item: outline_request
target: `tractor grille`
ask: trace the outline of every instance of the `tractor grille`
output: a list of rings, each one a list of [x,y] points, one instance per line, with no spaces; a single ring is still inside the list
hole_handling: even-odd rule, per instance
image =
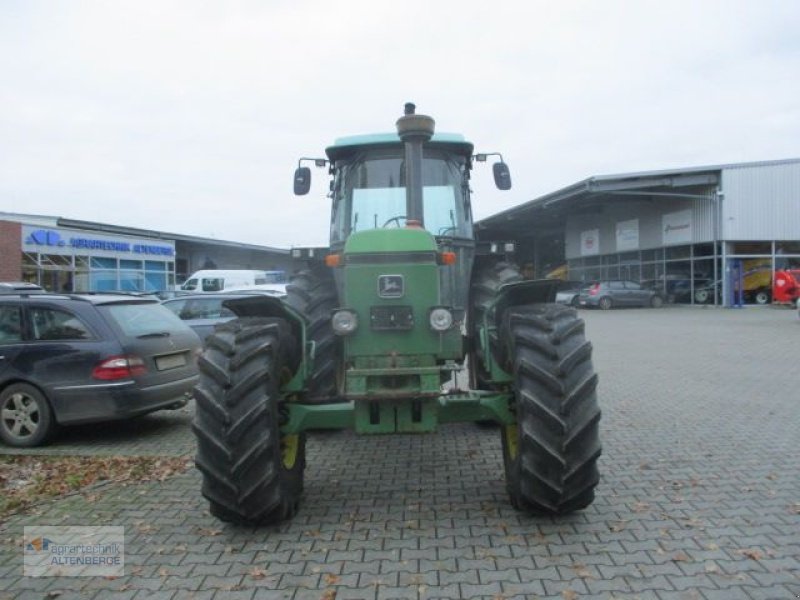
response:
[[[372,330],[379,331],[395,331],[410,330],[414,328],[414,324],[413,311],[411,306],[374,306],[370,308],[370,326]]]
[[[381,252],[367,253],[347,254],[345,257],[345,263],[350,265],[361,264],[375,265],[405,263],[405,264],[436,263],[437,259],[436,253],[432,251],[419,251],[417,252]]]

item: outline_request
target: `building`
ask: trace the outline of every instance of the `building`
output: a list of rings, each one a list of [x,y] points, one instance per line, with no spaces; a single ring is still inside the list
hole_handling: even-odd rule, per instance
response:
[[[62,218],[0,212],[0,281],[27,281],[36,283],[52,291],[156,291],[171,290],[193,272],[202,268],[284,270],[290,272],[296,267],[289,250],[262,246]]]
[[[740,288],[745,302],[769,303],[774,272],[786,269],[800,269],[800,158],[592,177],[477,222],[479,238],[516,240],[518,262],[527,264],[539,278],[565,264],[569,279],[585,282],[600,279],[626,279],[657,287],[672,301],[726,305],[738,301]]]

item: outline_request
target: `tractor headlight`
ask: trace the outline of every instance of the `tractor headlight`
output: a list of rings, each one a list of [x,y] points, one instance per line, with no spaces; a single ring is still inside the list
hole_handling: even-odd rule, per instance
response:
[[[453,315],[447,308],[437,307],[430,310],[429,320],[431,328],[435,331],[442,332],[451,328],[453,324]]]
[[[333,313],[331,322],[333,330],[336,335],[350,335],[358,328],[358,318],[356,313],[350,310],[344,309],[342,310],[338,310]]]

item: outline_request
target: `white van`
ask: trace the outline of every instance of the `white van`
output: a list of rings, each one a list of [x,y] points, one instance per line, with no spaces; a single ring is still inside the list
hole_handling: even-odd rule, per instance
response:
[[[201,270],[194,273],[181,286],[179,290],[194,293],[208,293],[229,291],[260,290],[268,292],[272,291],[282,295],[286,292],[286,275],[284,271],[238,270],[218,270]]]

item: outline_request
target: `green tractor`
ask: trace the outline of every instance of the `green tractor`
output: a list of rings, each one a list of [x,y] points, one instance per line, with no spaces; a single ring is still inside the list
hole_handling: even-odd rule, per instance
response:
[[[561,515],[590,505],[599,478],[596,462],[600,454],[597,380],[583,323],[573,308],[554,304],[554,282],[525,280],[512,260],[513,242],[476,240],[471,211],[469,180],[473,162],[499,156],[492,169],[498,189],[511,189],[510,171],[500,155],[473,154],[473,145],[457,134],[434,134],[434,121],[407,104],[396,133],[342,138],[326,150],[327,159],[302,159],[294,177],[295,194],[302,195],[310,190],[311,172],[304,160],[329,169],[332,204],[330,248],[293,250],[307,260],[308,268],[295,274],[284,300],[258,296],[225,302],[238,318],[217,327],[200,359],[194,428],[198,443],[196,463],[203,476],[202,492],[209,501],[211,513],[224,521],[246,524],[267,524],[293,517],[302,496],[306,430],[349,428],[360,434],[422,433],[435,431],[440,423],[471,421],[500,425],[507,491],[515,508],[534,514]]]

